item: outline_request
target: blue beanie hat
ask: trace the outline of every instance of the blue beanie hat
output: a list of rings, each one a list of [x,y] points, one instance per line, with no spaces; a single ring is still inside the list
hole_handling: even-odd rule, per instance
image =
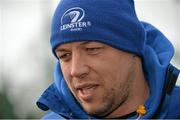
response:
[[[61,0],[55,12],[52,23],[51,36],[51,41],[52,51],[56,57],[55,51],[56,47],[62,44],[70,42],[81,41],[97,41],[111,46],[118,49],[133,53],[137,55],[142,56],[144,50],[145,32],[143,27],[141,23],[138,19],[135,12],[134,4],[134,0]]]

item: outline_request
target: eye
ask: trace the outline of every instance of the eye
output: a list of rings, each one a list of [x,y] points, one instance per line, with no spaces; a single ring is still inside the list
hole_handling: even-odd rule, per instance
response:
[[[60,61],[66,62],[70,60],[71,58],[71,54],[69,53],[64,53],[58,56],[58,57]]]
[[[96,54],[100,53],[103,48],[101,47],[93,47],[91,48],[86,48],[86,50],[88,53],[89,54]]]

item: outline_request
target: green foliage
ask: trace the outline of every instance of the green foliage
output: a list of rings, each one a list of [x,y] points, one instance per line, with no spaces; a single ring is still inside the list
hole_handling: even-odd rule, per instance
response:
[[[0,92],[0,119],[9,119],[16,118],[15,114],[13,110],[13,106],[9,100],[7,96],[6,92],[5,92],[1,94]]]

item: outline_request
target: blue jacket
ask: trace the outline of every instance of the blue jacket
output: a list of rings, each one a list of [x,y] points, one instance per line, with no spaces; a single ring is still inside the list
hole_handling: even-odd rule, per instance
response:
[[[150,91],[150,95],[148,99],[145,104],[145,109],[146,107],[147,113],[141,118],[180,118],[180,87],[176,86],[175,85],[179,72],[180,71],[170,64],[170,60],[171,60],[174,54],[174,49],[172,45],[163,34],[154,27],[148,23],[142,22],[143,25],[146,32],[145,52],[142,59],[145,76],[149,85]],[[77,118],[75,119],[82,118],[94,118],[93,116],[89,116],[81,107],[74,98],[69,89],[64,79],[58,62],[57,62],[54,73],[54,83],[42,94],[37,103],[38,107],[43,110],[51,110],[48,114],[43,117],[44,119],[53,118],[57,119],[60,118]],[[136,115],[130,117],[134,119],[138,117],[137,113]]]

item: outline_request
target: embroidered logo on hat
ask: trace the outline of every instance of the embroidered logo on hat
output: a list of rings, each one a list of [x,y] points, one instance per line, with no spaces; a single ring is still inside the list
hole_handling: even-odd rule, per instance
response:
[[[85,16],[85,12],[82,8],[78,7],[74,7],[69,9],[62,15],[61,20],[61,31],[69,29],[71,31],[81,31],[84,29],[82,28],[86,28],[90,26],[91,26],[91,22],[89,21],[81,21],[83,20]]]

